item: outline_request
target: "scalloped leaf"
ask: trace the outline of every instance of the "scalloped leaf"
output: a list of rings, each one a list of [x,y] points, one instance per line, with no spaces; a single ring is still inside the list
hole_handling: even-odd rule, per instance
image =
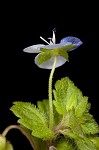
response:
[[[89,138],[83,137],[85,138],[78,138],[76,141],[77,146],[79,150],[98,150],[91,140],[87,139]]]
[[[49,100],[45,99],[43,101],[39,101],[38,100],[37,105],[39,109],[44,115],[46,118],[47,122],[49,122]],[[54,117],[54,126],[56,126],[59,122],[60,124],[60,122],[62,118],[62,116],[60,116],[56,111],[54,106],[53,112],[54,110],[54,115],[53,113]]]
[[[66,93],[68,86],[68,82],[67,78],[62,78],[62,79],[57,81],[55,84],[55,90],[53,90],[55,100],[53,102],[58,113],[61,114],[65,114],[66,112],[66,99],[67,93]]]
[[[75,113],[76,117],[79,117],[77,118],[81,117],[82,117],[82,116],[86,110],[88,105],[88,97],[84,96],[82,100],[77,106],[75,109]]]
[[[96,121],[92,118],[92,119],[88,121],[83,124],[81,124],[82,129],[84,134],[95,134],[99,133],[99,126]]]
[[[52,139],[54,136],[54,132],[53,134],[52,130],[49,129],[48,126],[46,118],[43,113],[40,112],[38,108],[37,108],[33,105],[31,103],[23,102],[14,102],[14,104],[11,108],[10,110],[19,118],[21,118],[18,121],[19,123],[28,129],[30,129],[32,133],[32,135],[36,137],[41,138],[44,140]]]
[[[64,77],[66,78],[62,78],[62,79],[57,81],[55,85],[55,90],[53,90],[54,96],[55,99],[54,104],[58,113],[61,114],[65,114],[67,110],[68,111],[72,109],[72,108],[76,108],[77,104],[82,100],[82,93],[74,84],[68,77]]]
[[[66,126],[70,128],[72,133],[75,134],[75,138],[77,134],[77,136],[84,134],[83,133],[81,129],[81,127],[79,121],[79,119],[78,121],[75,115],[75,110],[73,109],[71,110],[69,110],[67,114],[68,118],[67,116],[68,120],[66,123]]]
[[[49,122],[49,101],[46,99],[42,100],[44,101],[37,101],[37,105],[41,113],[42,112],[46,118],[47,122]]]

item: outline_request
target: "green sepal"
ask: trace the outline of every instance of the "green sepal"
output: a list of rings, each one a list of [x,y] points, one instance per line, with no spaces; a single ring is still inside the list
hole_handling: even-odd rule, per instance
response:
[[[72,49],[73,47],[74,49],[75,44],[70,44],[72,45],[62,46],[61,48],[57,48],[60,52],[61,50],[64,51],[68,51]]]
[[[54,51],[52,52],[57,51],[57,52],[64,51],[68,51],[72,49],[75,45],[76,44],[70,44],[72,45],[68,45],[57,48],[53,49],[40,48],[41,53],[42,52],[45,52]]]
[[[51,57],[58,56],[60,56],[64,57],[68,62],[68,53],[66,51],[70,50],[76,45],[72,44],[71,45],[63,46],[59,48],[52,49],[40,48],[41,53],[39,54],[38,59],[38,63],[39,65],[43,63],[44,62],[48,61]]]
[[[24,102],[14,102],[14,104],[11,108],[10,110],[19,118],[21,119],[18,120],[18,124],[19,123],[25,127],[26,128],[30,130],[31,130],[33,136],[40,138],[44,140],[46,140],[54,138],[54,134],[48,127],[48,123],[46,119],[46,118],[43,113],[40,112],[40,110],[30,103]]]
[[[53,49],[48,50],[50,49],[40,48],[40,51],[43,52],[49,52],[51,50]]]
[[[51,57],[51,56],[50,52],[44,53],[43,52],[39,54],[38,59],[38,63],[39,65],[43,63],[44,62],[48,61]]]
[[[62,50],[60,52],[59,50],[59,55],[63,57],[68,61],[69,61],[68,57],[68,53],[66,51]]]

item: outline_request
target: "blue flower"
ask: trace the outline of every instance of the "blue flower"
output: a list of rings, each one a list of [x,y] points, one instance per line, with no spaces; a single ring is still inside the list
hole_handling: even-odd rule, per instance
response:
[[[67,52],[75,49],[79,47],[82,43],[82,42],[79,38],[71,36],[66,37],[62,39],[61,39],[60,43],[56,44],[55,30],[53,30],[53,34],[52,38],[48,38],[50,41],[49,42],[44,39],[44,38],[40,36],[40,37],[43,41],[47,43],[47,45],[41,44],[33,45],[28,47],[23,50],[24,52],[31,53],[39,53],[35,58],[35,64],[39,67],[45,69],[52,69],[55,53],[57,57],[56,68],[63,65],[67,60],[68,56]],[[42,54],[42,57],[44,57],[44,59],[42,63],[39,63],[39,58]]]

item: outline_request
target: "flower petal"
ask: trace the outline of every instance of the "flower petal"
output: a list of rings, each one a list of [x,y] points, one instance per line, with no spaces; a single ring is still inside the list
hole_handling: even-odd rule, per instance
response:
[[[36,44],[38,45],[33,45],[28,47],[22,50],[25,52],[30,53],[40,53],[40,48],[46,46],[43,44]]]
[[[75,44],[75,46],[70,50],[73,50],[80,46],[82,43],[82,42],[79,38],[71,36],[70,36],[63,38],[60,42],[61,44],[65,43],[64,44],[68,42],[72,42],[70,43]]]
[[[38,62],[38,58],[40,54],[38,54],[35,58],[35,63],[39,68],[46,69],[52,69],[52,68],[54,61],[54,57],[51,57],[48,61],[44,62],[43,63],[39,65]],[[66,61],[66,59],[61,56],[57,56],[56,68],[62,66]]]
[[[70,45],[72,43],[68,42],[67,43],[63,43],[55,44],[45,45],[44,48],[47,49],[54,49],[59,48],[63,46]]]

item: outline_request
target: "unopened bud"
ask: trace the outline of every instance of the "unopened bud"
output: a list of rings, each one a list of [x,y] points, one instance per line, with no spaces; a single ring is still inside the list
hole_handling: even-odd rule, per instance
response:
[[[13,146],[11,145],[9,141],[7,141],[5,137],[1,135],[0,136],[0,150],[13,150]]]

